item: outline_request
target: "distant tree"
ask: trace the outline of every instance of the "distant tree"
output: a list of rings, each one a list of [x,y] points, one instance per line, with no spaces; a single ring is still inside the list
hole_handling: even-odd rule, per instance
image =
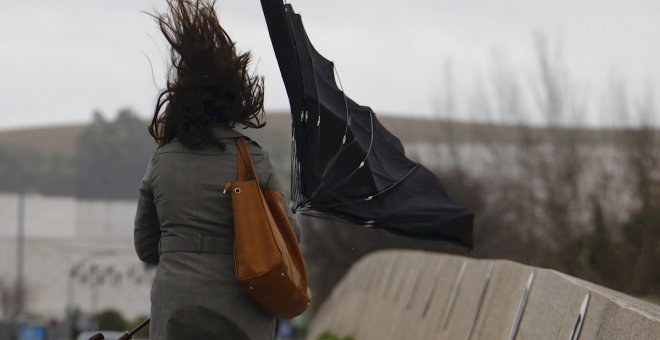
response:
[[[31,182],[32,176],[31,163],[34,163],[30,156],[14,148],[4,147],[0,147],[0,177],[2,180],[0,183],[0,190],[4,192],[19,192],[24,191],[27,184]]]
[[[638,293],[645,293],[660,287],[660,133],[650,127],[650,119],[657,115],[653,102],[647,99],[636,106],[636,111],[643,125],[640,129],[629,134],[625,148],[626,162],[632,183],[633,192],[636,199],[637,208],[624,226],[623,231],[624,237],[623,239],[631,256],[631,264],[626,268],[630,269],[628,284],[626,290]]]
[[[121,313],[116,310],[112,309],[108,309],[93,315],[93,319],[98,323],[98,329],[104,330],[117,331],[126,331],[128,324]]]
[[[71,165],[73,159],[70,155],[58,153],[49,153],[36,150],[12,146],[0,146],[0,192],[31,192],[56,195],[72,195],[75,172]]]
[[[518,122],[507,143],[485,143],[479,146],[487,161],[480,165],[488,169],[481,177],[472,179],[481,184],[484,205],[475,205],[471,199],[464,202],[476,212],[475,232],[477,256],[515,259],[521,262],[555,269],[630,293],[648,294],[660,287],[660,205],[660,132],[651,126],[652,118],[658,116],[651,96],[634,106],[628,102],[624,83],[617,79],[613,84],[614,94],[600,100],[602,107],[621,125],[641,124],[635,128],[588,129],[581,125],[589,112],[579,87],[572,83],[556,46],[552,47],[542,34],[536,37],[536,77],[522,83],[511,70],[497,69],[488,86],[480,86],[468,105],[483,117]],[[470,148],[451,144],[444,172],[453,167],[457,172],[473,173],[474,164],[468,164]],[[441,103],[454,102],[440,95]],[[534,128],[529,122],[542,123]],[[438,108],[445,113],[447,105]]]
[[[81,135],[76,144],[75,157],[77,174],[76,189],[77,196],[81,198],[124,199],[137,197],[137,187],[144,174],[149,158],[155,147],[146,130],[145,122],[141,120],[129,109],[124,109],[119,112],[115,122],[107,122],[99,111],[94,114],[93,122]]]

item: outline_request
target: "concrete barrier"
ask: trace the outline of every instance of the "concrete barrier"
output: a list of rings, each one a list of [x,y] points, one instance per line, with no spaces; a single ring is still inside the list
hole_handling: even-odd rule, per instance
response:
[[[380,251],[367,256],[354,265],[336,287],[310,325],[308,339],[316,339],[322,332],[329,331],[339,336],[353,336],[356,340],[419,339],[515,339],[519,340],[560,339],[574,340],[599,339],[660,340],[660,306],[655,305],[555,271],[527,266],[504,260],[480,260],[448,255],[414,251]]]

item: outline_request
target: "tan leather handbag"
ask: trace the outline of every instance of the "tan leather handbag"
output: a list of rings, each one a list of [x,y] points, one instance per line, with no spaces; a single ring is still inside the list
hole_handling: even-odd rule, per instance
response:
[[[236,138],[235,142],[238,148],[238,182],[228,183],[225,189],[231,189],[232,205],[235,232],[234,253],[237,279],[254,299],[279,318],[289,319],[303,313],[310,303],[310,292],[307,285],[307,272],[298,241],[283,206],[280,193],[274,190],[262,190],[246,143],[243,138]]]

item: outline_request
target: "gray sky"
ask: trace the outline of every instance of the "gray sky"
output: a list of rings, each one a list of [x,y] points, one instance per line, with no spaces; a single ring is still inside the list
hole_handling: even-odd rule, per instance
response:
[[[316,1],[290,0],[297,12],[301,13],[311,40],[320,52],[335,62],[346,92],[360,104],[371,106],[377,113],[431,116],[444,65],[449,62],[459,83],[469,84],[483,74],[487,74],[494,54],[504,55],[523,75],[532,65],[534,31],[542,31],[552,38],[561,40],[565,59],[575,79],[592,93],[603,91],[603,84],[614,76],[625,78],[633,90],[642,90],[660,78],[660,0],[606,0],[594,1],[572,0],[409,0],[405,1],[351,0]],[[88,121],[96,108],[112,118],[121,107],[132,107],[143,117],[150,116],[158,89],[164,84],[166,47],[154,22],[140,10],[163,9],[163,1],[147,0],[73,0],[63,1],[34,0],[30,1],[5,1],[0,14],[0,129]],[[267,110],[281,110],[289,107],[259,3],[255,0],[220,0],[217,6],[223,24],[242,50],[251,49],[256,59],[260,59],[257,71],[266,77]],[[146,54],[154,65],[155,84]]]

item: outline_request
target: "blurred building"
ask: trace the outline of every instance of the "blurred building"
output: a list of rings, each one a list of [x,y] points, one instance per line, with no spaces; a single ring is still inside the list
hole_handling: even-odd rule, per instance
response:
[[[16,309],[18,291],[23,290],[22,316],[29,318],[62,319],[66,314],[67,308],[92,313],[109,308],[117,309],[127,317],[135,317],[149,312],[149,292],[153,271],[139,261],[133,249],[133,221],[135,210],[135,201],[88,201],[67,197],[9,194],[0,194],[0,276],[1,300],[0,319],[9,317]],[[22,289],[17,289],[17,282],[21,282]]]

